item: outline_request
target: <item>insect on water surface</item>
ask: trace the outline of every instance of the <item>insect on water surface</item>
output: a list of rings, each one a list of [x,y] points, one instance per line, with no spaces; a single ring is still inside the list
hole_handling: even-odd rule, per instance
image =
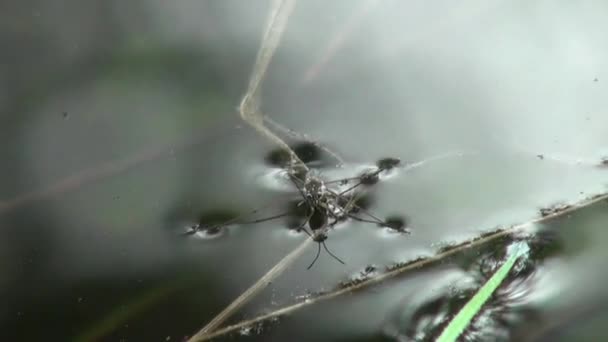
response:
[[[279,214],[246,221],[245,217],[257,214],[263,207],[242,215],[231,218],[221,223],[213,222],[203,222],[190,228],[185,234],[192,235],[200,232],[210,235],[219,233],[228,226],[234,224],[255,224],[285,217],[290,218],[292,222],[291,228],[298,232],[303,232],[310,236],[317,244],[318,248],[314,258],[308,269],[312,267],[319,258],[322,246],[328,254],[341,263],[345,263],[330,251],[325,242],[328,238],[328,233],[337,223],[351,220],[379,225],[403,233],[409,232],[405,227],[405,219],[398,217],[393,217],[383,220],[372,214],[368,209],[370,201],[366,190],[362,190],[379,182],[381,174],[399,166],[401,162],[396,158],[385,158],[378,161],[375,167],[357,176],[327,181],[323,180],[316,170],[312,170],[293,163],[291,159],[285,156],[281,156],[279,152],[273,150],[265,160],[284,169],[286,177],[297,191],[287,211]],[[294,147],[309,165],[321,163],[320,153],[317,148],[309,144],[300,144]]]

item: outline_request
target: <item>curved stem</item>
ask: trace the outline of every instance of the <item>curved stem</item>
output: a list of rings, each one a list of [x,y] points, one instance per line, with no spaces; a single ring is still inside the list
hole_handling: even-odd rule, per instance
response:
[[[247,90],[239,106],[239,112],[242,119],[257,130],[261,134],[283,149],[288,152],[294,162],[300,165],[308,171],[308,168],[285,142],[264,125],[264,115],[259,111],[260,99],[260,86],[263,80],[271,60],[277,48],[288,19],[290,14],[295,6],[295,0],[274,0],[268,21],[256,60]]]

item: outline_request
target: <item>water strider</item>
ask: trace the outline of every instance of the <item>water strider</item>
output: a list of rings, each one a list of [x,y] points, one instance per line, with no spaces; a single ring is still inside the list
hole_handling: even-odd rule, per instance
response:
[[[375,168],[368,170],[357,176],[325,181],[316,170],[302,167],[288,158],[277,157],[276,152],[271,152],[266,161],[281,161],[281,165],[290,184],[295,188],[297,197],[288,205],[287,211],[259,218],[250,218],[262,211],[275,201],[247,213],[230,218],[226,218],[222,223],[217,220],[210,220],[188,228],[184,235],[193,235],[199,233],[210,235],[218,234],[224,229],[231,225],[256,224],[281,218],[290,218],[292,223],[290,228],[298,232],[302,231],[308,235],[318,244],[317,252],[312,262],[308,267],[309,270],[318,259],[322,245],[328,254],[340,263],[345,264],[342,260],[331,252],[326,245],[329,231],[338,223],[350,219],[361,222],[374,224],[404,233],[410,232],[405,227],[405,220],[397,217],[392,217],[385,220],[379,218],[368,210],[369,202],[367,198],[365,188],[379,183],[381,174],[400,165],[400,160],[396,158],[386,158],[378,161]],[[316,148],[309,144],[307,149],[301,145],[293,149],[299,151],[308,151],[316,156],[315,160],[318,161],[318,151],[312,151]],[[300,155],[300,158],[309,161],[313,161]]]

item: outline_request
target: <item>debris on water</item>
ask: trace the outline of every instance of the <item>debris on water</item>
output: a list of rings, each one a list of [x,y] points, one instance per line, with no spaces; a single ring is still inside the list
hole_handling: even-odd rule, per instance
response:
[[[557,214],[564,211],[569,209],[573,207],[572,206],[568,204],[557,204],[550,207],[540,209],[540,213],[542,217],[546,217],[552,215]]]
[[[460,243],[450,242],[440,243],[436,245],[440,248],[437,249],[437,254],[441,254],[449,252],[466,244],[470,244],[470,241],[466,241]]]
[[[506,228],[502,226],[498,226],[493,229],[486,232],[481,233],[478,237],[474,238],[473,241],[477,241],[477,240],[485,238],[489,236],[491,236],[501,232],[505,230]]]
[[[599,166],[603,168],[608,168],[608,157],[603,157],[601,161]]]
[[[354,286],[363,282],[366,280],[375,276],[378,274],[378,266],[371,264],[366,266],[363,270],[355,274],[345,281],[340,282],[337,287],[342,289],[343,288],[348,288]]]
[[[376,271],[377,269],[377,267],[371,264],[367,266],[366,267],[363,272],[366,274],[369,274]]]
[[[238,332],[241,336],[246,336],[259,335],[263,333],[265,329],[266,329],[271,325],[275,324],[279,322],[279,317],[274,317],[274,318],[250,324],[241,328]]]
[[[538,159],[543,160],[544,160],[544,155],[542,154],[538,154],[537,157]]]
[[[316,294],[309,291],[306,292],[306,293],[299,295],[298,295],[294,297],[296,301],[300,302],[303,301],[308,301],[312,299],[312,298],[316,296]]]
[[[247,326],[245,327],[244,327],[239,330],[239,334],[243,336],[250,336],[252,331],[252,327],[251,326]]]
[[[417,263],[423,262],[423,261],[428,259],[428,257],[424,256],[420,256],[416,258],[408,261],[405,261],[397,262],[386,267],[386,271],[389,272],[399,269],[401,269]]]

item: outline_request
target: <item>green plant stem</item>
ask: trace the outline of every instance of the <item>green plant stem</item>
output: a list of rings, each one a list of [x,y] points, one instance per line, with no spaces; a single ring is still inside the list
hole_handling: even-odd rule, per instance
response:
[[[505,279],[519,258],[530,250],[526,242],[517,242],[513,248],[508,259],[477,292],[453,318],[443,331],[436,342],[453,342],[457,340],[492,295]]]

